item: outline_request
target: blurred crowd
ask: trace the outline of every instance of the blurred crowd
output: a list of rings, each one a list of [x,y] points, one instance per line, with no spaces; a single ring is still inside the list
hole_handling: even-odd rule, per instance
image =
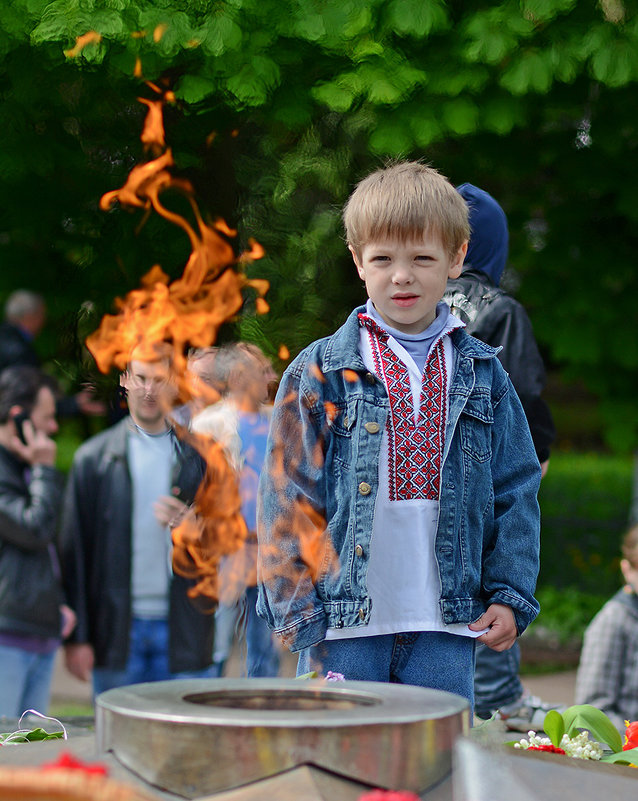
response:
[[[56,469],[58,419],[59,415],[106,415],[106,405],[87,387],[73,397],[65,397],[52,377],[42,370],[34,342],[47,318],[43,297],[20,289],[8,297],[0,335],[0,716],[18,717],[28,710],[47,713],[55,654],[62,643],[67,669],[80,680],[92,682],[94,694],[122,685],[175,678],[222,677],[235,640],[242,642],[245,676],[277,676],[280,652],[264,622],[256,614],[256,491],[264,455],[277,376],[268,357],[254,344],[238,343],[193,350],[187,356],[189,399],[180,405],[170,350],[159,349],[149,358],[146,352],[133,351],[118,381],[126,410],[119,420],[88,439],[77,449],[68,478]],[[240,546],[221,559],[218,568],[219,601],[216,612],[192,602],[189,594],[197,580],[177,575],[172,566],[173,531],[194,516],[195,495],[207,480],[206,441],[213,442],[234,477],[243,533]]]

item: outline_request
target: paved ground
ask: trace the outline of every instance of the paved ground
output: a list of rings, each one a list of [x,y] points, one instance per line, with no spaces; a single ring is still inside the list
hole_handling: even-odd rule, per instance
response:
[[[574,688],[576,672],[574,670],[544,675],[524,676],[523,681],[526,689],[546,701],[571,705],[574,701]],[[60,653],[57,659],[52,688],[53,701],[57,703],[66,703],[73,702],[91,704],[91,690],[89,685],[73,678],[64,667]],[[282,667],[280,675],[290,677],[294,676],[296,660],[290,653],[284,653],[282,660]],[[239,648],[235,650],[230,661],[227,675],[234,676],[241,676]]]

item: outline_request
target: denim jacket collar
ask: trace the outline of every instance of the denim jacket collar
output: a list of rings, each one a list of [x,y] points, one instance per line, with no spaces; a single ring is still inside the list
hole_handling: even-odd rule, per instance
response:
[[[365,305],[354,309],[345,322],[332,336],[328,338],[322,366],[323,372],[351,369],[361,371],[366,369],[359,350],[359,326],[358,315],[366,311]],[[473,338],[459,335],[459,329],[451,333],[454,345],[460,356],[472,359],[490,359],[495,357],[502,348],[495,348]]]

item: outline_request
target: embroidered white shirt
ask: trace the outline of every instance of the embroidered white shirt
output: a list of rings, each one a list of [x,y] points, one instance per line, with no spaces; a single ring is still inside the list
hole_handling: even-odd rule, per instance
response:
[[[454,352],[449,334],[460,323],[451,313],[445,326],[431,344],[423,373],[403,346],[367,315],[363,316],[360,331],[360,350],[366,367],[384,381],[390,400],[388,422],[382,436],[379,466],[379,490],[377,494],[367,576],[368,593],[372,601],[372,609],[368,625],[344,629],[328,629],[326,639],[338,639],[413,631],[439,631],[475,637],[482,632],[473,632],[464,624],[444,625],[439,606],[441,587],[434,550],[434,542],[438,521],[441,466],[448,409],[449,380],[453,374]]]

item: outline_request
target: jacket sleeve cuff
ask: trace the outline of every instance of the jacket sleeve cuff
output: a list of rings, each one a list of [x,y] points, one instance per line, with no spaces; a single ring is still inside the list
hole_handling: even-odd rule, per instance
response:
[[[532,598],[533,604],[527,601],[517,594],[503,591],[497,591],[491,597],[488,604],[502,604],[510,607],[514,615],[519,637],[531,622],[535,619],[541,609],[535,598]]]
[[[279,637],[282,643],[292,652],[297,652],[317,644],[325,639],[328,626],[327,615],[323,609],[319,609],[308,617],[304,617],[302,621],[293,624],[284,628],[276,629],[274,633]]]

